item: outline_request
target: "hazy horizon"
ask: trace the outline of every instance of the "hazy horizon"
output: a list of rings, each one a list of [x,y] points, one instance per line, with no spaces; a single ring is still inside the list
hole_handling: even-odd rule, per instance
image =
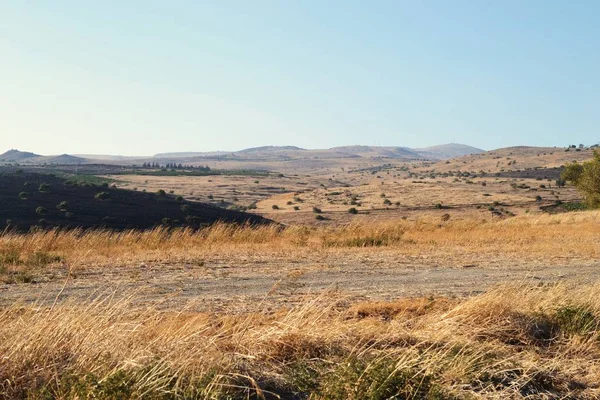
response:
[[[0,127],[3,148],[46,154],[101,154],[138,156],[169,152],[231,151],[269,145],[293,145],[310,149],[362,144],[416,148],[455,142],[487,150],[517,145],[552,146],[598,143],[600,92],[600,27],[596,22],[600,4],[591,0],[566,3],[542,1],[487,3],[469,1],[424,3],[383,1],[372,4],[339,1],[292,4],[285,2],[179,2],[175,5],[136,1],[120,4],[40,1],[33,5],[17,3],[0,5],[0,52],[8,62],[0,63],[4,94],[0,99]]]

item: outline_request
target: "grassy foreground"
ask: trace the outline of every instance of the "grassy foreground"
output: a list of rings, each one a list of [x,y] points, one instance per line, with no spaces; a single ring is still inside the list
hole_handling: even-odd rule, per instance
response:
[[[78,298],[36,304],[21,302],[0,308],[0,398],[61,399],[275,399],[520,399],[600,399],[600,285],[543,285],[527,283],[503,286],[471,298],[410,298],[389,302],[353,303],[335,291],[307,297],[299,305],[280,309],[258,305],[254,313],[206,313],[200,304],[188,303],[179,306],[143,299],[138,290],[120,294],[110,290],[91,292],[85,302]],[[28,283],[15,279],[40,270],[55,268],[84,269],[91,264],[113,269],[122,263],[159,260],[165,263],[217,254],[221,257],[250,253],[268,257],[284,253],[300,257],[307,252],[378,252],[384,249],[391,254],[421,254],[441,258],[478,252],[482,258],[544,260],[581,257],[591,261],[600,257],[599,213],[594,211],[548,216],[513,218],[496,222],[423,220],[317,229],[269,226],[254,228],[219,224],[201,231],[157,229],[149,232],[69,231],[43,231],[26,234],[5,233],[0,236],[0,276],[8,283]]]
[[[272,254],[324,251],[375,251],[384,248],[403,254],[443,256],[476,253],[485,256],[492,255],[534,260],[578,257],[590,259],[600,259],[600,237],[598,227],[600,223],[600,211],[587,211],[553,215],[523,216],[490,222],[472,219],[443,221],[438,218],[422,218],[415,221],[397,220],[382,223],[356,224],[333,228],[283,227],[274,224],[256,227],[218,223],[202,230],[157,228],[149,231],[131,231],[118,232],[97,230],[43,231],[21,234],[8,232],[0,233],[0,268],[31,265],[36,266],[49,264],[58,258],[73,267],[94,263],[112,265],[117,258],[121,262],[154,261],[178,261],[216,254],[223,256],[251,253]]]
[[[118,399],[140,398],[171,399],[283,398],[288,399],[355,399],[598,398],[600,378],[600,301],[597,294],[600,287],[536,286],[524,285],[501,287],[470,299],[405,299],[389,303],[346,304],[344,299],[323,294],[289,310],[243,315],[193,313],[183,308],[177,311],[160,311],[157,305],[136,305],[136,294],[115,301],[111,293],[97,294],[86,306],[68,301],[49,307],[18,305],[2,310],[0,317],[0,392],[2,398],[81,398]]]

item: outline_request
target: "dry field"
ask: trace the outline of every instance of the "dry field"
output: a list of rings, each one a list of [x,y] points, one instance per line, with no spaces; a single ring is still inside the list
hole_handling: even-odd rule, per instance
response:
[[[287,399],[490,398],[598,398],[600,379],[600,303],[596,294],[600,251],[600,211],[551,215],[526,215],[491,221],[427,218],[335,227],[241,227],[217,225],[199,232],[157,230],[149,232],[39,232],[22,235],[6,233],[0,237],[2,273],[0,324],[0,395],[5,398],[283,398]]]
[[[335,166],[260,176],[167,177],[119,176],[123,188],[152,191],[162,189],[192,199],[237,208],[257,203],[252,211],[284,224],[257,227],[217,224],[199,231],[158,228],[152,231],[39,231],[26,234],[0,233],[0,398],[59,399],[372,399],[600,399],[600,211],[548,214],[540,208],[581,199],[571,187],[556,187],[554,180],[477,176],[440,176],[439,165],[458,172],[453,162],[431,165],[409,163]],[[489,166],[493,174],[505,168],[491,153],[473,157],[473,169]],[[565,161],[557,154],[534,155],[522,153],[516,166],[543,155],[545,167]],[[584,154],[560,150],[562,158]]]

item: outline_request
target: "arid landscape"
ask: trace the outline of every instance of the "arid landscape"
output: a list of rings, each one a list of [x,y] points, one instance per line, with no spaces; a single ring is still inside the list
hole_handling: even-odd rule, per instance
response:
[[[600,394],[600,304],[595,296],[600,276],[600,213],[585,206],[583,193],[560,178],[565,164],[593,159],[592,149],[519,147],[439,159],[382,156],[378,147],[355,157],[336,156],[305,163],[305,159],[279,160],[281,149],[261,150],[263,160],[228,160],[205,171],[195,171],[188,158],[174,169],[107,160],[78,165],[76,174],[68,164],[5,162],[2,171],[4,218],[12,216],[0,238],[1,395],[5,398],[220,398],[345,399],[597,398]]]

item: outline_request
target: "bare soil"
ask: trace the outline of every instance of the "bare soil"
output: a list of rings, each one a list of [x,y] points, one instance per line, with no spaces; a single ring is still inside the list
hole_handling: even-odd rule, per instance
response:
[[[11,304],[18,300],[51,304],[58,299],[75,297],[84,300],[100,291],[115,290],[119,293],[129,293],[135,289],[138,301],[155,302],[160,299],[169,298],[164,303],[165,308],[176,309],[180,305],[195,301],[200,311],[261,311],[281,308],[300,302],[309,294],[329,292],[348,297],[349,300],[390,300],[403,297],[444,296],[468,296],[484,292],[492,286],[503,283],[528,282],[548,283],[569,280],[588,284],[600,280],[600,261],[569,256],[537,261],[499,258],[489,255],[475,254],[440,258],[430,255],[410,256],[397,254],[389,249],[356,249],[342,252],[304,252],[300,254],[266,255],[214,256],[192,263],[158,261],[132,265],[111,265],[87,266],[80,270],[69,271],[67,265],[49,268],[32,283],[0,285],[0,304]]]

